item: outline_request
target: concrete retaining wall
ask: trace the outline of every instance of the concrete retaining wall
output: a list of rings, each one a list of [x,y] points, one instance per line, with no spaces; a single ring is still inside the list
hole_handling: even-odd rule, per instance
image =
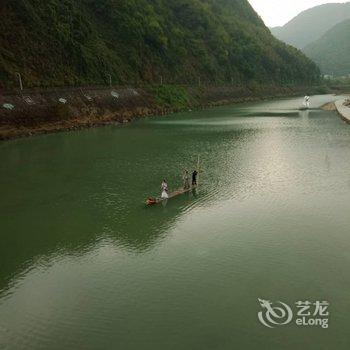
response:
[[[338,112],[342,118],[342,119],[348,123],[350,123],[350,107],[344,105],[344,104],[347,99],[345,98],[343,98],[335,102],[335,105]]]

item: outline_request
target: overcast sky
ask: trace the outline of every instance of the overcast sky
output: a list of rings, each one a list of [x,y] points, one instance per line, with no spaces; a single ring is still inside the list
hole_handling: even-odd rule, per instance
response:
[[[349,1],[335,0],[336,1],[330,0],[326,1],[320,0],[248,0],[254,8],[257,13],[261,16],[267,26],[271,27],[284,25],[286,23],[302,11],[307,9],[321,4],[330,3],[343,3]]]

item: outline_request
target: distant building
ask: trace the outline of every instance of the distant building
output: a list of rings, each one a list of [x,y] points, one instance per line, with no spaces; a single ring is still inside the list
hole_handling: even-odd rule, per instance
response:
[[[325,74],[323,76],[324,79],[331,80],[334,78],[333,75]]]

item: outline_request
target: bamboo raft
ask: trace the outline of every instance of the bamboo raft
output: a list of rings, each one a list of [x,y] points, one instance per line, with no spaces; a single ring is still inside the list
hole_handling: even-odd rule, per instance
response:
[[[168,194],[168,198],[150,197],[146,200],[145,204],[148,206],[151,206],[159,204],[165,202],[169,199],[188,193],[198,188],[199,184],[200,163],[200,157],[198,154],[197,169],[197,174],[198,176],[196,185],[193,185],[188,188],[180,188]]]
[[[168,198],[153,198],[151,197],[146,200],[146,205],[149,206],[155,205],[167,201],[167,200],[172,198],[177,197],[186,193],[188,193],[194,190],[199,186],[197,185],[195,186],[193,186],[187,189],[181,188],[174,191],[170,193],[169,194]]]

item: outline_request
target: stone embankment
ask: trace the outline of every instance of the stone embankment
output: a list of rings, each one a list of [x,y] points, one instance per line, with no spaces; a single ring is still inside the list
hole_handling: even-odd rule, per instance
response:
[[[8,92],[0,91],[0,140],[68,130],[73,130],[101,125],[116,123],[120,124],[127,123],[135,119],[155,115],[162,115],[182,110],[261,100],[266,98],[302,95],[311,88],[273,86],[214,86],[178,87],[180,94],[177,93],[177,87],[173,87],[162,86],[163,90],[150,87],[139,88],[125,87],[85,87],[34,89]],[[183,96],[179,104],[178,95]],[[164,91],[169,93],[164,95]]]
[[[344,98],[337,100],[335,103],[336,110],[337,110],[342,119],[348,123],[350,123],[350,99],[348,98]]]

